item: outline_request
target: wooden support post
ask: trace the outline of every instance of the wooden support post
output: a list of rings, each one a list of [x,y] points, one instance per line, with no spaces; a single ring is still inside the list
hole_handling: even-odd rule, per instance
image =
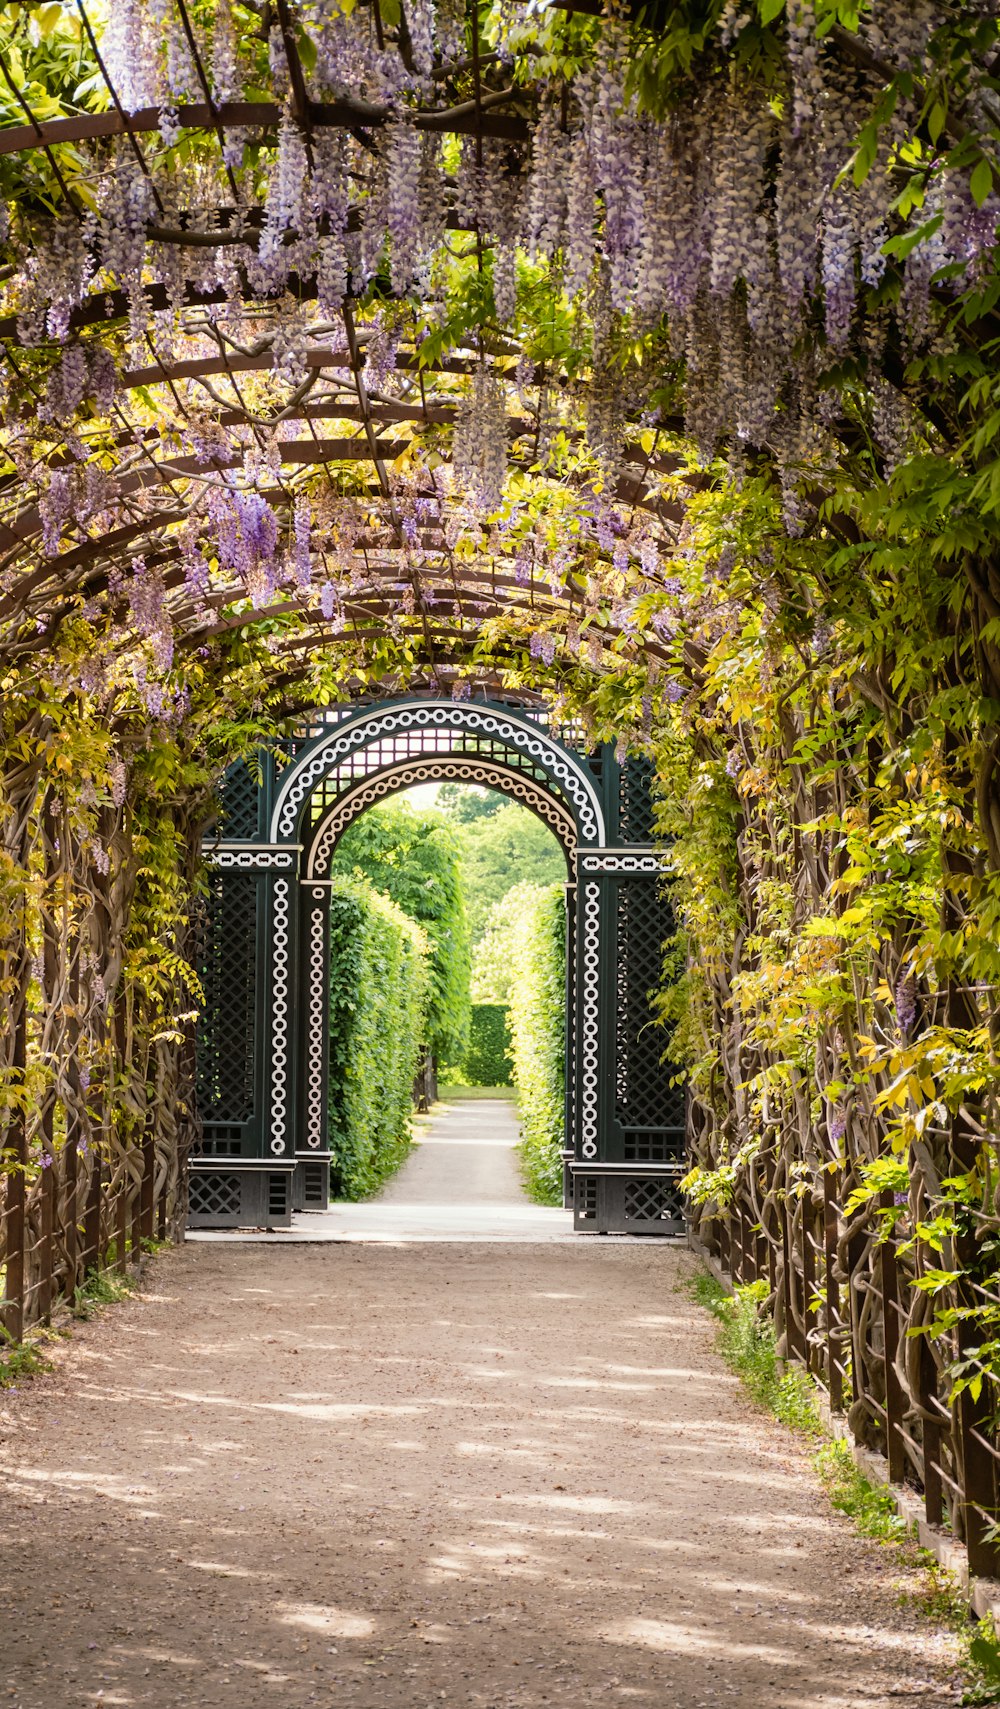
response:
[[[142,1181],[140,1199],[140,1236],[149,1240],[153,1237],[155,1182],[155,1146],[152,1111],[147,1113],[143,1136],[142,1151]]]
[[[128,1178],[127,1169],[123,1167],[115,1202],[116,1215],[115,1238],[115,1271],[124,1275],[127,1271],[128,1212]]]
[[[792,1210],[787,1196],[781,1201],[781,1216],[782,1256],[785,1298],[785,1335],[786,1357],[790,1359],[797,1358],[805,1363],[806,1345],[796,1312],[796,1296],[798,1292],[798,1276],[794,1260],[792,1225]]]
[[[802,1252],[802,1297],[804,1352],[807,1367],[811,1372],[818,1364],[815,1345],[809,1334],[815,1287],[815,1257],[811,1225],[811,1196],[805,1196],[800,1202]]]
[[[88,1269],[100,1270],[101,1266],[101,1215],[102,1161],[100,1151],[95,1148],[91,1156],[91,1167],[84,1220],[84,1237],[83,1266],[85,1274]]]
[[[142,1207],[144,1188],[145,1154],[144,1145],[138,1145],[134,1147],[132,1155],[138,1167],[138,1178],[132,1174],[131,1170],[127,1170],[126,1175],[129,1191],[129,1232],[130,1260],[134,1266],[139,1266],[141,1251],[142,1219]]]
[[[25,1287],[26,1187],[25,1166],[27,1161],[26,1120],[23,1108],[13,1109],[6,1137],[9,1169],[6,1175],[5,1262],[6,1270],[4,1308],[5,1328],[16,1343],[23,1339],[25,1323]],[[14,1027],[12,1059],[15,1093],[20,1094],[23,1088],[26,1063],[26,1017],[24,996],[22,991]]]
[[[40,1271],[38,1289],[38,1316],[43,1323],[50,1323],[53,1301],[54,1242],[56,1185],[55,1165],[52,1161],[43,1169],[40,1198],[40,1234],[39,1255]],[[46,1153],[51,1160],[52,1152],[49,1148]],[[47,1142],[51,1147],[51,1137]]]
[[[79,1161],[78,1152],[81,1136],[79,1113],[82,1092],[77,1051],[79,1038],[79,972],[74,962],[69,982],[69,991],[71,1014],[67,1022],[67,1042],[69,1054],[67,1069],[70,1096],[65,1108],[66,1118],[66,1138],[63,1152],[65,1189],[65,1244],[68,1268],[67,1287],[71,1297],[84,1278],[80,1236],[81,1208],[79,1202]]]
[[[940,1471],[943,1437],[942,1423],[931,1417],[929,1404],[923,1420],[922,1431],[923,1463],[922,1474],[924,1489],[925,1516],[928,1523],[935,1526],[941,1526],[944,1516],[943,1483]],[[926,1404],[929,1397],[936,1397],[937,1385],[937,1371],[928,1339],[923,1334],[920,1338],[920,1376],[921,1398]]]
[[[844,1354],[840,1312],[840,1292],[835,1270],[838,1239],[838,1213],[835,1177],[828,1168],[823,1174],[824,1192],[824,1278],[827,1306],[827,1378],[831,1409],[837,1413],[843,1409],[843,1381],[841,1369]]]
[[[905,1472],[905,1445],[900,1429],[905,1409],[905,1397],[896,1369],[895,1360],[899,1342],[898,1283],[894,1235],[890,1235],[878,1247],[883,1311],[883,1348],[887,1444],[886,1451],[890,1478],[901,1483]],[[894,1205],[893,1193],[884,1193],[879,1197],[882,1207],[888,1209]]]
[[[54,1292],[55,1233],[58,1205],[59,1165],[54,1153],[55,1113],[55,1088],[51,1084],[44,1089],[40,1121],[39,1136],[43,1165],[40,1194],[40,1222],[38,1316],[45,1323],[50,1322]],[[52,999],[56,991],[59,969],[58,940],[53,924],[51,912],[47,910],[44,917],[43,934],[43,978],[46,997]],[[59,833],[51,812],[51,795],[47,795],[45,814],[46,828],[54,843]]]
[[[739,1274],[741,1284],[745,1285],[751,1282],[754,1277],[752,1258],[752,1248],[749,1219],[741,1199],[739,1211]]]
[[[718,1244],[719,1262],[724,1272],[731,1276],[732,1270],[730,1223],[727,1217],[723,1216],[718,1221]]]
[[[967,1388],[959,1395],[955,1410],[959,1438],[962,1473],[964,1530],[970,1574],[982,1577],[995,1577],[1000,1567],[1000,1550],[990,1538],[989,1529],[998,1520],[996,1468],[987,1444],[992,1426],[989,1383],[985,1382],[977,1399]],[[968,1357],[975,1346],[975,1330],[965,1323],[959,1326],[960,1356]]]
[[[62,1155],[64,1195],[63,1234],[67,1263],[67,1289],[71,1298],[82,1279],[80,1257],[78,1187],[78,1141],[75,1125],[69,1117],[67,1136]]]

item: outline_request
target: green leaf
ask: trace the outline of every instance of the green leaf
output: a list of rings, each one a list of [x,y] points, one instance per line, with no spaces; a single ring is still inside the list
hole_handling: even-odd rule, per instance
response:
[[[977,206],[983,206],[993,187],[993,170],[988,160],[982,156],[972,173],[970,180],[970,192]]]
[[[992,1684],[1000,1684],[1000,1647],[996,1639],[981,1633],[973,1638],[968,1649],[969,1659],[978,1670],[986,1682]]]
[[[307,32],[300,28],[297,32],[297,42],[300,59],[304,70],[310,74],[314,71],[317,61],[317,47],[315,42]]]

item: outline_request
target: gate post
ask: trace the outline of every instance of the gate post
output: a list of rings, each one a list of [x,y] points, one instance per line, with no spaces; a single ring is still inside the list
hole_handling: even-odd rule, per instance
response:
[[[223,836],[203,847],[209,870],[209,890],[197,963],[206,999],[198,1027],[198,1103],[201,1137],[189,1165],[189,1227],[290,1226],[297,1122],[295,1059],[298,899],[298,846],[269,843],[261,838],[274,761],[262,754],[263,788],[244,763],[230,769],[222,797]]]
[[[293,1205],[294,1210],[323,1210],[329,1206],[330,1172],[329,1128],[328,1118],[329,1072],[328,1022],[329,1000],[329,884],[305,881],[302,892],[302,924],[300,938],[302,949],[302,999],[299,1011],[304,1018],[305,1036],[298,1054],[304,1062],[304,1082],[300,1094],[301,1108],[297,1131]]]
[[[686,1132],[685,1088],[671,1084],[672,1070],[661,1062],[665,1040],[656,1018],[654,999],[661,986],[664,944],[674,928],[663,886],[665,855],[653,846],[652,769],[648,762],[631,759],[620,765],[607,747],[603,754],[606,811],[615,835],[613,847],[580,849],[577,857],[575,1111],[573,1174],[574,1225],[579,1231],[681,1235],[685,1228],[680,1188]]]
[[[577,1003],[576,919],[577,913],[577,887],[572,878],[565,884],[565,939],[566,961],[565,994],[564,1083],[563,1208],[573,1209],[574,1197],[572,1164],[574,1156],[574,1138],[576,1130],[576,1087],[577,1065],[576,1033]]]

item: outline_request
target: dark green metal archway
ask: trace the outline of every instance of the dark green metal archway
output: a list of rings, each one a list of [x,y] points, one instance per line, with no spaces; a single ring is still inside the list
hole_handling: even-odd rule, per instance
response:
[[[327,1018],[329,871],[330,852],[349,823],[376,801],[421,781],[459,779],[501,790],[539,814],[556,834],[567,858],[566,1183],[578,1230],[679,1233],[683,1222],[678,1181],[683,1171],[684,1095],[661,1065],[662,1035],[654,1023],[649,997],[658,984],[670,917],[662,891],[662,855],[654,848],[650,769],[642,760],[618,761],[608,745],[586,752],[576,731],[551,729],[543,712],[496,700],[459,702],[409,696],[318,713],[282,750],[262,752],[254,769],[240,762],[226,775],[218,835],[204,848],[211,871],[201,970],[206,1000],[198,1043],[198,1098],[202,1140],[190,1169],[191,1226],[288,1226],[293,1210],[326,1207],[329,1177],[327,1114],[329,1059]]]

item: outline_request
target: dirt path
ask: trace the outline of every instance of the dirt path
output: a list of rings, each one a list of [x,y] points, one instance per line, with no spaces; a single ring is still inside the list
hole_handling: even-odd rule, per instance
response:
[[[580,1242],[533,1247],[441,1244],[265,1248],[192,1245],[157,1262],[149,1292],[78,1331],[53,1375],[6,1398],[0,1472],[1,1702],[22,1709],[114,1704],[156,1709],[328,1706],[332,1709],[577,1709],[583,1705],[849,1709],[952,1704],[943,1652],[932,1631],[899,1605],[887,1558],[828,1512],[798,1449],[779,1428],[755,1415],[712,1351],[712,1326],[679,1285],[693,1261],[678,1247]]]

